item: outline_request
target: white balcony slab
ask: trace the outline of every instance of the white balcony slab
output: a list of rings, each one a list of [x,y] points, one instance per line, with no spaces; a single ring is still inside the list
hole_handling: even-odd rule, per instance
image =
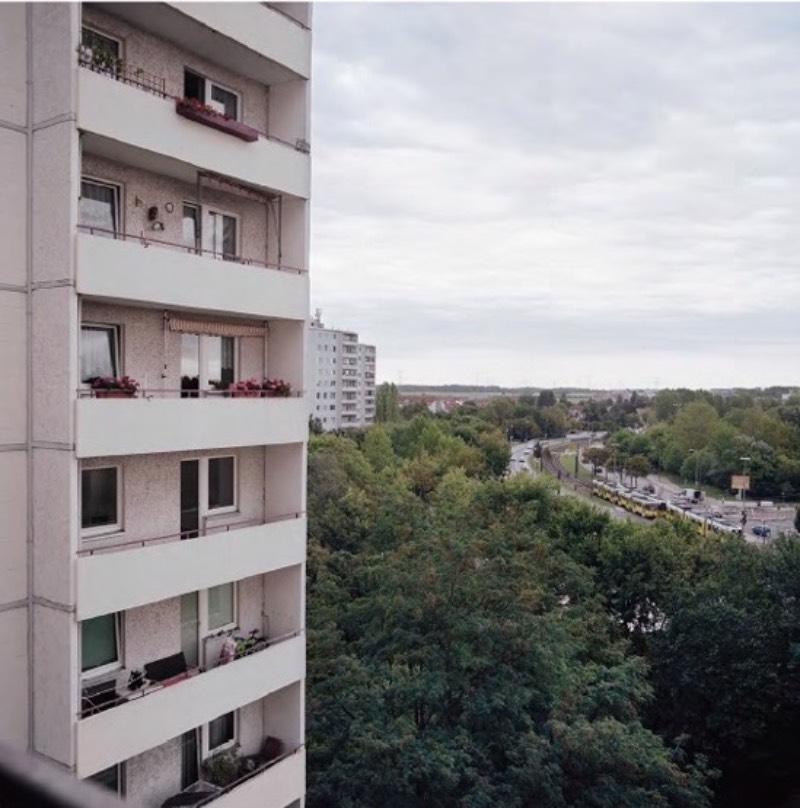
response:
[[[229,10],[225,4],[215,4],[192,2],[169,3],[169,5],[203,26],[219,33],[236,43],[274,62],[283,65],[298,75],[307,78],[310,74],[310,31],[298,25],[290,19],[261,3],[238,3]]]
[[[77,722],[77,777],[83,778],[159,745],[215,718],[258,700],[305,677],[305,637],[301,635],[250,656],[216,668]]]
[[[306,441],[308,431],[308,416],[306,398],[236,398],[214,397],[195,399],[138,397],[130,399],[107,399],[85,398],[76,400],[76,453],[79,458],[88,457],[133,455],[220,448],[287,444]]]
[[[136,240],[123,240],[82,233],[77,233],[77,289],[78,293],[116,302],[134,301],[146,304],[208,312],[228,312],[268,319],[274,318],[305,320],[308,314],[309,283],[307,274],[224,261],[151,243],[147,246]]]
[[[84,620],[97,616],[121,611],[190,592],[304,563],[306,542],[306,519],[302,516],[268,524],[240,528],[193,539],[128,548],[82,556],[77,559],[77,620]]]
[[[241,784],[229,792],[214,800],[212,804],[214,808],[283,808],[302,797],[305,792],[305,749],[300,749],[295,753]]]
[[[309,30],[261,3],[238,3],[231,9],[225,10],[226,3],[210,9],[203,3],[127,3],[122,6],[117,3],[98,3],[99,7],[130,22],[136,27],[173,41],[185,49],[198,53],[214,53],[214,61],[236,73],[240,73],[265,84],[310,77],[311,35]]]
[[[194,182],[197,170],[205,170],[240,180],[265,190],[308,199],[310,188],[310,156],[283,144],[261,137],[255,142],[249,143],[180,116],[175,112],[175,100],[162,98],[87,69],[78,69],[78,127],[88,134],[87,148],[99,155],[187,182]]]

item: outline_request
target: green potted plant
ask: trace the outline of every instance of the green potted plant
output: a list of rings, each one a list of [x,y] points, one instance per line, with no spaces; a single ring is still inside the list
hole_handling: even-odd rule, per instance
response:
[[[224,788],[240,778],[242,771],[242,763],[239,753],[239,743],[228,748],[214,753],[203,762],[202,767],[203,778],[214,785]]]
[[[138,382],[127,375],[120,376],[122,377],[112,376],[95,377],[91,382],[91,387],[95,398],[131,398],[135,397],[140,386]]]

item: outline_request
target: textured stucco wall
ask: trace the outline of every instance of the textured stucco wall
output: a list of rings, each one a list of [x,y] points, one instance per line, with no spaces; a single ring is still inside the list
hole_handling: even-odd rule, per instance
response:
[[[99,31],[123,40],[123,57],[127,65],[134,68],[139,67],[166,80],[166,92],[170,95],[183,98],[184,68],[189,68],[240,94],[243,121],[261,131],[266,131],[267,121],[268,91],[265,86],[228,70],[206,58],[182,49],[175,44],[135,28],[125,21],[90,6],[83,6],[83,22]]]
[[[122,216],[121,229],[127,233],[181,245],[184,243],[182,230],[183,202],[197,204],[197,187],[85,152],[82,156],[82,172],[84,176],[119,184],[122,188]],[[254,199],[208,187],[204,184],[200,195],[203,207],[239,217],[239,247],[241,256],[248,260],[265,261],[267,256],[267,239],[275,240],[275,218],[263,203]],[[159,208],[159,219],[164,225],[164,231],[154,232],[148,217],[148,210],[152,205]],[[173,206],[173,213],[167,213],[164,207],[169,201]],[[150,249],[158,247],[156,243]]]
[[[121,326],[120,355],[121,371],[135,378],[143,388],[153,391],[163,390],[176,391],[180,389],[180,357],[181,333],[165,330],[163,312],[159,310],[110,305],[83,300],[81,319],[83,323],[116,325]],[[253,376],[261,379],[265,375],[264,350],[265,339],[258,337],[245,337],[239,339],[239,363],[237,378],[244,379]],[[162,379],[162,373],[166,373],[166,377]]]
[[[27,611],[24,607],[0,612],[0,646],[4,649],[0,659],[0,682],[4,683],[0,691],[0,742],[7,743],[19,749],[27,748],[28,732],[28,667],[27,644]]]
[[[305,472],[304,465],[305,457],[302,443],[266,447],[265,487],[266,495],[266,511],[268,518],[303,512],[305,508],[304,498],[305,486],[300,486]]]
[[[241,746],[241,754],[246,755],[255,755],[262,749],[264,736],[263,727],[263,702],[267,699],[262,699],[242,707],[238,712],[238,740]]]
[[[300,744],[303,738],[302,729],[302,683],[297,682],[273,693],[261,700],[261,705],[263,712],[263,731],[265,736],[269,735],[280,738],[288,748]]]
[[[142,808],[159,808],[164,801],[181,790],[181,738],[177,737],[153,749],[129,759],[126,764],[126,801]]]
[[[81,468],[86,469],[120,464],[122,471],[122,489],[123,532],[109,542],[100,539],[84,540],[85,547],[108,543],[173,535],[180,532],[180,464],[182,460],[232,454],[236,456],[238,469],[237,512],[207,518],[209,526],[260,519],[264,512],[264,450],[259,447],[230,450],[221,449],[209,452],[166,453],[162,455],[140,455],[121,458],[93,458],[82,461]]]
[[[78,682],[77,625],[71,613],[36,604],[33,609],[34,627],[34,654],[33,683],[35,696],[33,738],[36,751],[68,766],[74,765],[75,757],[73,727],[78,708]]]
[[[24,444],[26,435],[26,388],[27,384],[26,349],[26,294],[10,291],[0,291],[0,365],[3,369],[3,378],[2,403],[0,407],[0,444]]]
[[[27,591],[26,571],[27,567],[27,489],[26,456],[24,451],[0,452],[0,522],[0,542],[2,546],[0,553],[0,603],[13,603],[26,597]],[[1,644],[0,647],[9,647]]]
[[[124,618],[124,664],[127,669],[140,668],[147,663],[179,652],[181,648],[180,598],[172,598],[137,608],[126,610]]]
[[[19,126],[24,126],[26,121],[26,57],[27,43],[26,20],[26,3],[5,3],[0,8],[0,51],[3,57],[3,69],[0,73],[0,119]]]
[[[268,619],[270,636],[276,637],[301,629],[303,625],[302,619],[303,581],[301,564],[291,567],[271,572],[264,576],[264,611]]]
[[[33,454],[33,479],[34,495],[33,525],[34,541],[34,591],[36,595],[61,604],[72,605],[74,601],[73,555],[77,542],[77,525],[74,518],[79,495],[77,484],[77,465],[69,452],[37,447]]]
[[[0,175],[4,179],[0,185],[0,208],[3,212],[0,222],[0,239],[3,245],[3,260],[0,264],[0,281],[9,284],[24,285],[26,280],[26,239],[27,205],[26,136],[21,132],[0,128]],[[0,15],[0,37],[4,37],[3,26],[4,20]],[[0,70],[0,93],[3,87],[3,76],[6,71]],[[0,120],[9,120],[0,110]],[[15,110],[8,110],[10,116],[14,116]]]

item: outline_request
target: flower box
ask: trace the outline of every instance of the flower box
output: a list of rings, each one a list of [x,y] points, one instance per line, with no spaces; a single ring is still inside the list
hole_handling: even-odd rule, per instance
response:
[[[218,112],[212,108],[195,99],[180,99],[176,101],[176,114],[191,120],[203,124],[212,128],[232,135],[247,142],[254,142],[258,140],[259,134],[257,130],[243,123]]]
[[[98,389],[94,391],[94,398],[133,398],[136,396],[136,392],[131,390],[113,389]]]
[[[113,376],[108,376],[96,377],[90,380],[91,387],[93,395],[98,398],[131,398],[135,397],[139,388],[139,383],[134,379],[126,375],[121,377]]]

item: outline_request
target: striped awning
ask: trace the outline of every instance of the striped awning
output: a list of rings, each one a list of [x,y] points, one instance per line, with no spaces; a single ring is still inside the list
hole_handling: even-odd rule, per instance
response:
[[[266,337],[268,332],[266,326],[260,326],[218,321],[193,320],[168,316],[169,331],[195,334],[238,337]]]

